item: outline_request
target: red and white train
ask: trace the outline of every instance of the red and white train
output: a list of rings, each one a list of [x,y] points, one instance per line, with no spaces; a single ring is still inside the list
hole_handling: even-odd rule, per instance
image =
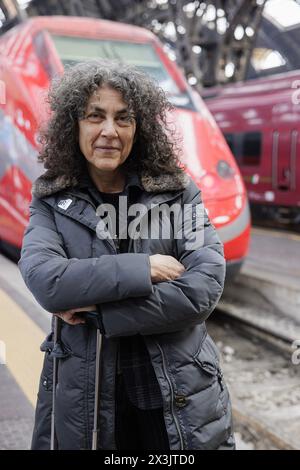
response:
[[[217,122],[225,137],[236,159],[246,185],[250,202],[255,214],[264,215],[281,222],[300,224],[300,94],[300,71],[296,70],[267,77],[255,79],[205,90],[202,96]]]
[[[159,40],[146,29],[115,22],[85,18],[51,16],[32,18],[0,36],[0,238],[4,245],[20,249],[24,230],[28,221],[32,182],[43,170],[37,162],[38,147],[37,138],[39,126],[46,117],[45,95],[53,76],[64,73],[64,65],[102,57],[118,59],[134,64],[153,76],[168,95],[169,99],[176,107],[173,117],[181,130],[184,162],[188,172],[202,190],[203,199],[211,220],[224,244],[229,274],[237,272],[247,252],[250,232],[250,218],[246,190],[237,165],[215,121],[200,97],[193,91],[177,66],[168,56]]]

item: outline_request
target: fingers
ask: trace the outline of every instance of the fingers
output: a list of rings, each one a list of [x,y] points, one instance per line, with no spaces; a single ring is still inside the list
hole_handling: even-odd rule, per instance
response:
[[[81,314],[73,313],[73,310],[69,310],[71,311],[62,312],[53,314],[63,320],[65,322],[71,325],[75,325],[87,323],[86,322],[83,315],[84,314]]]
[[[90,305],[92,306],[83,307],[72,309],[66,311],[54,313],[54,315],[60,318],[65,322],[71,325],[83,324],[87,322],[86,321],[83,314],[79,313],[81,312],[96,311],[97,309],[96,305]]]
[[[172,277],[172,280],[177,278],[181,276],[185,270],[185,267],[173,257],[170,256],[169,265],[170,268],[172,269],[168,270],[168,275]]]
[[[162,255],[159,254],[150,256],[151,276],[152,282],[158,282],[171,281],[181,276],[185,270],[185,267],[175,258],[171,256],[167,255]]]
[[[171,263],[175,266],[176,266],[181,269],[185,270],[185,268],[183,264],[181,263],[175,258],[171,256],[169,256],[170,260]]]

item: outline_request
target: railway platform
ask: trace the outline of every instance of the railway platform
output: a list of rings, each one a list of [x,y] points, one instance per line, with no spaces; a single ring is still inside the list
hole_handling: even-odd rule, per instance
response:
[[[43,353],[38,349],[51,325],[49,315],[40,307],[27,289],[16,265],[0,254],[0,343],[1,347],[0,374],[0,450],[25,450],[30,447],[37,391],[40,371],[42,366]]]

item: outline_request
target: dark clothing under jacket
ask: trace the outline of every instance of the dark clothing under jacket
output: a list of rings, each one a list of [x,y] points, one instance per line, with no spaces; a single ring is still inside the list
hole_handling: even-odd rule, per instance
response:
[[[100,238],[103,226],[90,201],[74,181],[63,177],[52,179],[44,174],[34,184],[30,214],[30,222],[25,234],[19,266],[26,284],[41,305],[51,313],[94,304],[101,305],[102,319],[105,332],[101,359],[100,428],[98,449],[116,450],[115,435],[115,385],[118,341],[121,336],[143,335],[163,397],[165,422],[171,450],[234,449],[230,399],[220,368],[218,350],[206,330],[205,321],[217,304],[223,289],[225,270],[223,249],[215,230],[205,213],[203,246],[187,251],[185,238],[157,239],[135,238],[129,244],[129,253],[116,254],[114,242]],[[65,356],[59,363],[56,397],[56,432],[59,449],[91,449],[93,418],[96,335],[95,329],[85,324],[73,326],[63,323],[61,335]],[[189,204],[193,207],[191,218],[195,218],[195,208],[201,201],[200,191],[192,180],[185,175],[176,177],[163,174],[157,177],[141,175],[142,190],[139,202],[152,212],[159,204]],[[40,382],[32,449],[50,449],[50,422],[52,393],[53,335],[49,334],[42,347],[46,353]],[[173,281],[151,284],[149,255],[159,254],[175,256],[186,268],[185,272]]]
[[[131,403],[140,409],[147,410],[162,408],[163,402],[159,386],[143,336],[139,334],[132,336],[124,336],[120,338],[118,353],[118,372],[123,374],[124,387]],[[79,187],[85,190],[90,195],[91,201],[97,206],[104,202],[113,206],[117,215],[116,219],[118,220],[120,196],[126,196],[126,206],[128,211],[130,205],[137,203],[140,193],[143,188],[138,178],[129,178],[123,191],[119,193],[107,193],[99,192],[87,172],[81,178]],[[121,227],[116,224],[115,236],[114,241],[118,252],[127,254],[128,250],[129,237],[124,238],[120,238]],[[127,227],[131,221],[132,217],[127,216],[124,221]],[[101,316],[101,306],[98,304],[98,311]],[[105,334],[104,329],[102,329],[102,334]]]

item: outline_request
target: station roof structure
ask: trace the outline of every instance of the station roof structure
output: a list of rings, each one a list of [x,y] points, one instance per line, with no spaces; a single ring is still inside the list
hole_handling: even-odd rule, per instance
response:
[[[165,47],[171,58],[179,63],[191,85],[199,89],[204,86],[211,86],[270,74],[300,68],[300,52],[298,46],[300,28],[300,0],[208,0],[204,1],[176,0],[72,0],[66,2],[62,0],[0,0],[0,32],[8,29],[28,16],[45,15],[60,15],[83,16],[113,20],[145,27],[151,30],[165,43]]]

